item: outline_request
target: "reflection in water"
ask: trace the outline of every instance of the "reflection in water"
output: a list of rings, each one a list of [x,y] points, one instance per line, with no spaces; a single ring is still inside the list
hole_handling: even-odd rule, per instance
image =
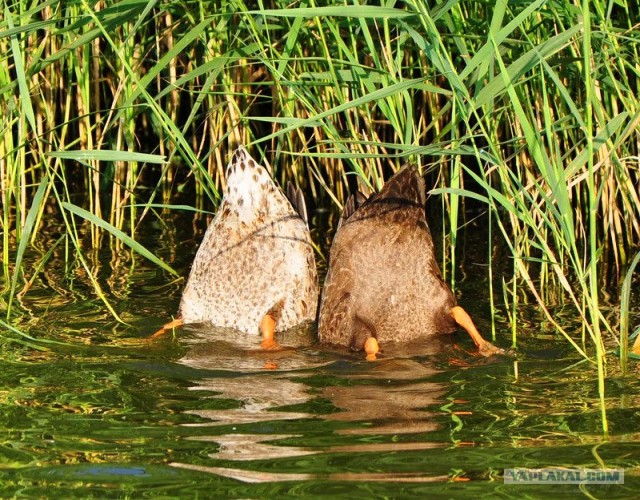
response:
[[[313,417],[306,413],[283,411],[275,411],[277,408],[288,405],[304,403],[310,399],[303,384],[293,382],[282,377],[271,377],[251,375],[246,375],[238,378],[208,379],[203,380],[200,385],[192,387],[192,390],[199,390],[220,393],[212,398],[225,399],[230,399],[240,403],[240,408],[213,410],[193,410],[189,412],[211,420],[212,423],[202,425],[226,425],[232,423],[240,424],[276,420],[287,420]]]
[[[234,373],[263,372],[265,368],[275,368],[279,370],[310,369],[326,362],[308,347],[314,343],[315,327],[311,325],[297,327],[283,333],[276,334],[276,340],[282,349],[264,351],[260,346],[261,337],[257,334],[252,336],[231,329],[198,325],[186,325],[183,330],[187,335],[181,334],[180,340],[189,350],[179,362],[193,368],[209,370],[228,370]]]
[[[259,336],[251,336],[228,329],[190,327],[191,336],[184,340],[190,350],[178,361],[192,368],[215,370],[228,370],[233,372],[234,377],[204,378],[190,390],[217,394],[211,398],[236,402],[238,406],[233,408],[192,410],[187,412],[211,421],[189,426],[211,427],[277,421],[313,418],[309,413],[277,410],[278,408],[308,402],[310,398],[305,385],[280,374],[283,370],[307,368],[321,364],[314,355],[303,350],[310,342],[311,328],[297,328],[276,337],[284,349],[277,351],[265,351],[261,349]],[[272,445],[264,442],[298,437],[290,434],[246,434],[232,433],[223,435],[199,436],[193,439],[217,443],[220,449],[211,457],[220,460],[259,460],[298,456],[316,452],[298,447]],[[279,371],[273,370],[274,365]]]
[[[229,434],[221,436],[193,438],[196,440],[216,442],[220,447],[219,451],[211,457],[220,460],[264,460],[307,455],[315,453],[315,451],[299,447],[286,446],[288,447],[272,445],[264,442],[286,439],[299,436],[295,435],[279,434],[270,434],[266,435],[252,434]]]
[[[423,483],[441,482],[449,480],[449,476],[425,476],[420,473],[343,473],[321,474],[264,472],[222,467],[212,467],[173,463],[174,467],[189,469],[214,474],[249,483],[265,483],[285,481],[308,481],[320,479],[330,481],[348,481],[359,482],[363,481],[374,482],[400,482]]]
[[[435,369],[408,359],[384,359],[372,366],[369,371],[351,377],[353,385],[326,387],[322,393],[343,411],[325,417],[334,420],[360,422],[364,421],[371,422],[371,426],[364,428],[359,427],[340,431],[344,434],[402,434],[433,431],[436,427],[432,420],[434,414],[423,409],[427,407],[432,407],[444,393],[444,386],[424,379],[437,373]]]
[[[216,371],[216,376],[198,380],[191,390],[204,392],[203,400],[214,399],[234,402],[232,408],[189,410],[190,414],[196,415],[208,421],[185,426],[212,428],[211,436],[195,436],[189,439],[206,442],[215,442],[219,448],[208,456],[215,461],[274,461],[293,457],[338,455],[346,453],[392,453],[442,448],[447,445],[426,440],[424,434],[438,429],[432,408],[441,406],[446,385],[429,380],[440,371],[428,362],[411,359],[398,346],[388,346],[385,357],[375,362],[366,362],[362,358],[340,353],[337,362],[335,355],[320,353],[310,348],[313,338],[308,329],[290,333],[279,341],[290,348],[275,352],[266,352],[259,350],[258,339],[219,329],[193,330],[184,342],[189,351],[180,359],[181,363],[193,368]],[[317,474],[293,474],[222,467],[215,463],[210,466],[173,463],[177,467],[204,471],[247,482],[300,481],[321,477]],[[392,473],[331,473],[328,477],[335,480],[402,481],[420,482],[441,481],[447,478],[419,470],[414,472]],[[311,423],[295,433],[278,432],[277,422],[296,421],[295,429],[300,429],[300,421],[327,421],[334,437],[330,446],[298,445],[304,438],[306,427],[317,427]],[[447,342],[434,341],[418,347],[424,354],[436,354]],[[313,411],[313,402],[331,401],[334,410],[319,414]],[[312,367],[315,376],[320,373],[328,382],[324,387],[306,383]],[[278,370],[264,369],[265,362],[277,364]],[[334,444],[340,435],[344,436],[345,444]],[[407,436],[415,433],[415,438],[396,439],[398,435]],[[370,436],[376,438],[363,440],[357,436]],[[272,432],[265,433],[265,423]],[[281,444],[293,440],[297,444]]]

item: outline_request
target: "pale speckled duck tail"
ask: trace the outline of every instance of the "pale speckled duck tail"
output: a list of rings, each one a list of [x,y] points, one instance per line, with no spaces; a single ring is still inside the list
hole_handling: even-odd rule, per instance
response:
[[[215,326],[228,327],[252,334],[260,333],[262,325],[273,324],[276,331],[283,331],[305,322],[315,320],[319,295],[314,251],[307,225],[263,166],[259,165],[248,153],[244,147],[239,147],[233,154],[226,170],[226,186],[223,192],[223,198],[196,254],[180,305],[179,313],[184,323],[208,323]],[[267,314],[273,321],[265,321]]]

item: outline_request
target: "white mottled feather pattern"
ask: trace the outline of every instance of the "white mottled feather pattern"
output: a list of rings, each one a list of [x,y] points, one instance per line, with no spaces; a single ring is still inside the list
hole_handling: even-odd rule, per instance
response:
[[[283,193],[274,183],[265,169],[254,161],[241,146],[234,154],[226,170],[227,183],[219,209],[207,230],[196,256],[180,305],[180,313],[184,323],[209,322],[216,326],[230,327],[252,334],[258,334],[260,322],[266,313],[276,314],[276,331],[282,331],[315,318],[318,299],[318,288],[315,261],[308,228]]]

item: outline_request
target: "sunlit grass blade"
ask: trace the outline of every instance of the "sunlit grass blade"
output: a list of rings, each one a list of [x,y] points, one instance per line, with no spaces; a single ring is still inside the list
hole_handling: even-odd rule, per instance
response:
[[[22,264],[25,252],[30,241],[35,227],[35,223],[39,214],[42,210],[43,199],[48,188],[49,178],[46,174],[42,179],[34,196],[31,206],[27,215],[25,224],[22,231],[15,258],[13,277],[11,281],[11,288],[10,290],[6,317],[9,321],[12,309],[12,305],[19,277],[23,271]]]
[[[628,269],[621,288],[620,301],[620,331],[619,335],[620,345],[620,357],[621,367],[623,374],[627,374],[627,369],[629,334],[629,321],[631,289],[636,268],[640,262],[640,252],[635,256]],[[640,335],[634,343],[632,350],[633,354],[640,356]]]
[[[296,17],[309,18],[323,16],[339,17],[358,18],[392,18],[397,19],[415,16],[415,12],[400,9],[371,5],[337,5],[335,6],[300,8],[269,9],[255,10],[247,11],[247,14],[260,15],[279,17]]]
[[[20,102],[23,113],[26,117],[29,124],[34,132],[37,130],[36,125],[35,113],[33,107],[30,95],[29,85],[28,85],[22,57],[22,52],[17,37],[13,34],[10,42],[14,64],[21,100]],[[14,28],[12,15],[8,5],[5,3],[4,16],[8,24],[10,30]]]
[[[132,249],[158,266],[175,276],[180,275],[171,267],[144,247],[143,245],[133,239],[125,233],[121,231],[102,219],[99,218],[92,213],[75,205],[68,202],[63,202],[62,205],[68,211],[107,231]]]
[[[40,344],[59,345],[69,345],[66,343],[44,338],[36,338],[26,333],[12,325],[0,319],[0,327],[1,327],[17,335],[19,337],[12,337],[11,340],[34,349],[43,351],[49,348]]]
[[[126,151],[104,150],[68,150],[64,151],[53,151],[45,154],[48,156],[63,159],[75,160],[81,162],[92,160],[101,161],[108,161],[112,162],[119,161],[142,162],[158,164],[163,164],[167,159],[162,155],[158,155]]]
[[[300,119],[295,123],[283,129],[254,141],[254,143],[259,143],[279,137],[295,129],[309,126],[330,116],[377,101],[409,89],[418,89],[426,91],[432,91],[438,93],[446,94],[449,92],[434,87],[427,83],[427,78],[417,78],[408,80],[401,81],[377,90],[371,93],[321,112],[307,118]]]

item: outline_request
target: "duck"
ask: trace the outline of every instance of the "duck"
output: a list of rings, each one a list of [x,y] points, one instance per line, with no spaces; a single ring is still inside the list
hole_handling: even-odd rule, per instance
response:
[[[166,324],[161,331],[185,324],[204,323],[214,326],[230,328],[252,335],[261,335],[261,346],[266,349],[277,348],[274,334],[316,319],[319,295],[318,279],[313,245],[309,230],[306,207],[301,190],[289,184],[287,196],[275,183],[265,168],[254,160],[241,145],[233,153],[225,172],[226,183],[221,203],[198,248],[181,299],[176,320]]]
[[[359,194],[350,196],[346,203],[330,248],[328,268],[322,291],[318,322],[318,334],[320,342],[348,347],[355,351],[365,351],[368,360],[375,360],[381,349],[380,345],[392,342],[409,342],[438,334],[446,334],[462,328],[468,332],[481,354],[487,356],[502,352],[481,336],[468,313],[458,304],[452,290],[444,281],[436,260],[432,238],[426,218],[426,196],[425,181],[415,165],[405,164],[387,181],[379,192],[358,203]]]

